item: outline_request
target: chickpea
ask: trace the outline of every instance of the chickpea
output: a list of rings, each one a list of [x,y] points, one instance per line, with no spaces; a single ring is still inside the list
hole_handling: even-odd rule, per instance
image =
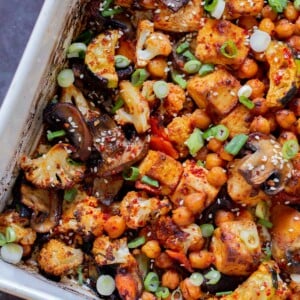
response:
[[[188,208],[193,214],[197,214],[202,212],[205,209],[206,205],[206,201],[207,195],[204,191],[200,191],[198,192],[192,193],[188,195],[184,198],[184,206]]]
[[[141,300],[155,300],[157,299],[152,293],[145,291],[143,291],[141,298]]]
[[[180,287],[182,294],[183,298],[187,300],[194,300],[201,299],[201,298],[203,295],[199,286],[196,286],[192,284],[189,278],[187,278],[180,282]]]
[[[252,122],[251,121],[250,128],[250,132],[260,132],[266,134],[270,134],[270,126],[269,121],[265,118],[261,116],[256,116]]]
[[[239,22],[238,23],[239,27],[249,30],[256,26],[257,28],[258,23],[255,17],[251,16],[243,16],[239,18]]]
[[[237,76],[242,79],[249,78],[251,78],[255,76],[258,70],[258,66],[254,59],[248,58],[246,58],[240,67],[237,73]]]
[[[172,267],[174,263],[174,262],[170,256],[167,253],[163,252],[156,258],[155,259],[155,265],[160,268],[163,269],[167,269]]]
[[[258,79],[251,79],[246,82],[247,86],[248,85],[252,88],[252,92],[250,96],[250,99],[254,99],[259,97],[263,97],[264,95],[265,90],[265,86],[263,82]]]
[[[300,120],[299,118],[296,122],[295,127],[296,132],[299,136],[300,134]]]
[[[224,146],[223,146],[219,153],[220,158],[225,161],[232,161],[234,158],[234,156],[229,153],[228,152],[224,150]]]
[[[284,15],[289,21],[293,22],[297,19],[298,15],[298,12],[294,5],[290,2],[289,2],[284,10]]]
[[[172,290],[173,290],[177,288],[180,282],[180,276],[178,272],[174,270],[170,269],[172,270],[167,270],[162,276],[161,286],[167,287]]]
[[[234,214],[232,212],[223,210],[218,210],[215,215],[215,223],[218,228],[221,224],[221,223],[229,221],[233,221],[235,218]]]
[[[279,39],[286,39],[292,36],[295,30],[295,24],[293,24],[286,19],[282,19],[276,24],[275,29],[276,34]]]
[[[218,154],[214,153],[209,153],[208,155],[207,153],[206,159],[206,163],[205,165],[207,169],[210,169],[217,166],[221,166],[223,165],[223,161],[219,156]]]
[[[255,104],[255,106],[252,110],[251,108],[251,113],[255,115],[263,115],[267,113],[268,109],[267,102],[266,104],[266,99],[261,97],[257,97],[259,98],[255,98],[251,101]]]
[[[196,109],[193,113],[190,118],[192,126],[195,127],[199,128],[203,130],[207,129],[211,123],[211,119],[204,109]]]
[[[211,138],[213,139],[210,139],[207,145],[207,148],[212,151],[214,152],[218,152],[222,147],[223,143],[215,138]]]
[[[126,223],[123,217],[122,216],[114,215],[116,216],[112,216],[105,222],[104,227],[104,229],[110,238],[117,238],[121,236],[123,234],[126,229]]]
[[[216,187],[219,187],[226,183],[227,179],[226,170],[220,167],[213,167],[207,174],[207,179],[210,184]]]
[[[157,58],[153,58],[149,63],[148,62],[147,69],[152,76],[156,78],[159,78],[166,79],[167,75],[167,71],[166,71],[168,67],[166,59],[162,57],[155,57]]]
[[[300,98],[296,98],[292,100],[289,106],[290,107],[290,111],[291,109],[294,113],[296,117],[300,117]]]
[[[148,257],[152,259],[157,258],[161,253],[161,249],[158,241],[156,240],[149,240],[143,245],[141,249],[144,254]]]
[[[291,110],[283,109],[281,110],[276,112],[275,117],[276,115],[276,120],[280,127],[284,129],[288,129],[292,127],[296,122],[297,120],[295,114]]]
[[[300,51],[300,36],[298,35],[294,35],[290,37],[288,41],[288,44],[292,47],[298,51]]]
[[[271,132],[275,131],[277,127],[277,124],[274,113],[269,113],[264,116],[269,122],[270,126],[270,128]]]
[[[297,140],[297,137],[293,132],[289,131],[284,131],[280,133],[278,140],[278,141],[282,146],[286,141],[291,140]]]
[[[262,17],[265,18],[269,18],[273,21],[277,18],[277,14],[269,5],[265,5],[262,10]]]
[[[209,267],[212,263],[214,261],[214,257],[212,253],[206,250],[200,250],[202,251],[198,251],[190,252],[189,256],[189,260],[193,268],[201,269],[205,269]]]
[[[193,252],[194,251],[198,251],[202,250],[205,245],[205,238],[199,236],[197,239],[198,240],[191,245],[190,246],[188,250]]]
[[[299,16],[295,22],[295,34],[300,35],[300,18]]]
[[[275,28],[275,24],[273,22],[270,18],[266,18],[262,19],[262,20],[259,25],[259,29],[268,33],[268,34],[272,35],[273,32]]]
[[[186,226],[191,224],[194,222],[194,218],[193,214],[187,207],[183,206],[182,206],[172,211],[172,220],[179,226]]]

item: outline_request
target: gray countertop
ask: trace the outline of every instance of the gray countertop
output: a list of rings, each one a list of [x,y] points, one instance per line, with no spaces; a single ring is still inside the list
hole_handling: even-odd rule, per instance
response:
[[[0,0],[0,23],[1,25],[0,36],[0,105],[4,98],[17,67],[38,15],[44,0]],[[15,300],[19,298],[0,292],[0,300]]]

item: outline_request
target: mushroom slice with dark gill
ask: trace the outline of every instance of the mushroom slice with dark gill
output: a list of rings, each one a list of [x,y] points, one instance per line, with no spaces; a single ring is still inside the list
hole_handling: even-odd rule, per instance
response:
[[[108,176],[119,173],[136,162],[142,159],[147,153],[149,142],[148,136],[140,137],[134,135],[129,139],[127,139],[121,127],[117,126],[115,122],[107,115],[103,114],[90,125],[93,136],[94,147],[101,153],[102,159],[101,165],[98,168],[97,172],[98,176]]]
[[[174,1],[166,0],[160,0],[161,4],[162,3],[166,6],[171,10],[174,12],[176,12],[184,6],[190,1],[186,0],[172,0]]]
[[[61,103],[51,103],[45,108],[43,117],[44,117],[45,122],[55,129],[64,129],[67,133],[67,135],[71,142],[76,148],[76,153],[74,154],[74,158],[78,158],[83,161],[86,161],[90,155],[91,151],[92,141],[92,137],[88,127],[81,113],[73,104],[69,103]]]
[[[283,158],[281,145],[274,139],[266,135],[259,133],[254,133],[249,136],[247,147],[254,151],[252,154],[249,154],[242,159],[239,167],[239,171],[250,185],[258,187],[260,185],[266,193],[270,195],[276,194],[283,189],[287,181],[292,168],[291,163]]]
[[[30,224],[33,229],[37,232],[42,233],[47,233],[57,225],[61,214],[61,204],[58,197],[57,193],[53,190],[46,190],[34,188],[25,184],[21,184],[21,202],[28,207],[33,211]]]

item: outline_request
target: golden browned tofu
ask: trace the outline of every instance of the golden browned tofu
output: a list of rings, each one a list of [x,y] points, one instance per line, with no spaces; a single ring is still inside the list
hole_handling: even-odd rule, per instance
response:
[[[193,0],[188,2],[188,4],[183,7],[178,11],[174,13],[174,12],[161,4],[157,10],[155,10],[154,19],[154,26],[156,29],[160,29],[168,31],[177,32],[184,32],[197,31],[199,28],[200,20],[203,13],[203,9],[201,4],[201,0]]]
[[[288,296],[290,296],[290,292],[285,283],[280,279],[279,274],[279,269],[273,260],[267,262],[263,262],[255,272],[242,284],[232,293],[230,295],[224,296],[220,299],[225,300],[280,300],[289,299]]]
[[[183,171],[182,165],[177,161],[171,157],[161,152],[157,151],[150,150],[145,158],[140,165],[139,168],[141,176],[147,175],[151,178],[156,180],[159,182],[162,195],[168,195],[174,191],[179,181],[181,175]]]
[[[261,253],[261,247],[258,232],[254,222],[246,220],[242,220],[240,221],[230,221],[221,223],[219,227],[214,232],[211,243],[211,248],[215,258],[215,267],[221,272],[228,275],[248,275],[256,269],[260,261]]]
[[[277,205],[271,209],[271,221],[273,225],[271,230],[272,240],[272,254],[274,258],[280,267],[284,269],[290,273],[299,273],[299,265],[300,261],[299,257],[300,245],[300,213],[295,209],[288,206],[282,205]]]
[[[60,276],[65,274],[69,272],[77,267],[82,264],[83,260],[83,253],[80,249],[76,249],[72,247],[66,245],[62,242],[56,239],[52,239],[44,245],[41,250],[38,256],[38,262],[40,267],[45,273],[50,274],[56,276]]]
[[[252,116],[249,110],[244,105],[240,104],[224,118],[221,120],[221,124],[225,125],[229,130],[230,132],[230,136],[231,138],[238,134],[245,133],[243,134],[248,134],[250,130],[249,130],[252,119]]]
[[[245,59],[249,51],[249,47],[245,45],[245,43],[247,36],[247,32],[243,29],[226,20],[205,19],[198,33],[197,40],[197,45],[195,55],[200,61],[204,63],[208,63],[230,65],[238,65],[242,63]],[[222,54],[221,49],[228,41],[232,41],[235,45],[236,49],[236,53],[232,52],[225,46],[225,53],[228,53],[232,57],[227,57]]]
[[[254,0],[250,1],[246,0],[226,0],[226,4],[224,14],[223,12],[223,17],[226,19],[236,19],[242,16],[256,16],[260,13],[262,9],[264,4],[264,0]]]
[[[200,108],[207,108],[218,114],[219,116],[223,116],[229,113],[236,105],[238,101],[237,93],[240,87],[240,82],[226,70],[220,69],[203,77],[195,76],[189,80],[187,86],[187,90],[189,94]]]
[[[195,193],[204,191],[207,196],[206,200],[205,207],[209,206],[215,199],[220,189],[212,185],[207,181],[207,177],[208,170],[202,167],[197,165],[195,161],[188,160],[183,163],[184,169],[179,183],[175,191],[171,196],[171,201],[177,205],[178,205],[181,200],[185,198],[188,194]]]

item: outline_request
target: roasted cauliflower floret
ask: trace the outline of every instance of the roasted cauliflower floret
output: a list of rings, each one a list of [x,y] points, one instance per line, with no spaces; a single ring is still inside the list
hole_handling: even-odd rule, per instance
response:
[[[82,264],[83,260],[83,253],[80,249],[76,249],[72,247],[66,245],[62,242],[56,239],[52,239],[44,245],[41,250],[38,256],[38,263],[41,269],[48,274],[56,276],[61,276],[66,274],[73,270],[77,267]]]
[[[247,32],[243,29],[226,20],[205,19],[198,32],[197,41],[197,45],[195,55],[201,62],[205,63],[222,64],[226,65],[229,64],[239,65],[243,63],[248,54],[249,48],[245,43],[247,36]],[[228,41],[232,41],[237,49],[236,54],[232,55],[227,55],[233,57],[226,57],[223,53],[222,46],[226,48]],[[226,54],[229,50],[225,48]]]
[[[132,192],[128,192],[121,202],[120,208],[121,214],[124,218],[128,227],[134,229],[145,226],[147,222],[167,213],[171,209],[171,205],[167,199],[161,200],[154,198],[149,198],[146,193],[140,192],[130,191]]]
[[[118,84],[118,77],[117,73],[115,69],[115,50],[118,42],[119,36],[119,30],[109,30],[104,33],[102,33],[95,38],[93,40],[88,46],[86,52],[85,58],[85,62],[88,67],[92,73],[94,73],[97,77],[106,79],[108,81],[107,86],[109,88],[116,88]]]
[[[149,123],[150,111],[148,103],[141,94],[139,90],[135,87],[128,81],[122,81],[120,84],[120,96],[124,99],[125,105],[125,109],[123,108],[118,109],[116,113],[116,120],[119,124],[123,125],[127,123],[133,124],[138,133],[143,133],[147,131],[150,127]]]
[[[101,266],[105,265],[116,264],[126,264],[132,257],[127,246],[127,242],[126,238],[111,240],[106,236],[99,236],[94,242],[92,252],[95,258],[96,263]]]
[[[137,67],[145,67],[151,59],[159,55],[162,56],[168,56],[172,52],[172,48],[171,43],[168,36],[160,32],[154,32],[154,24],[147,20],[143,20],[138,23],[137,36],[136,56],[137,60],[136,63]]]
[[[229,221],[221,223],[219,227],[214,232],[211,243],[211,248],[215,258],[215,267],[221,272],[228,275],[248,275],[256,269],[259,263],[261,255],[261,247],[258,232],[254,222],[241,220],[242,221]]]
[[[244,300],[282,300],[287,299],[290,294],[290,292],[286,285],[279,276],[279,269],[277,265],[272,260],[267,262],[263,262],[255,272],[251,274],[249,278],[234,291],[230,295],[224,296],[220,299],[225,300],[237,300],[235,299]]]
[[[204,206],[206,207],[213,203],[218,193],[220,188],[213,186],[208,182],[207,177],[208,170],[202,167],[197,165],[195,161],[186,160],[183,164],[184,167],[182,175],[178,185],[175,191],[170,198],[174,204],[179,205],[179,202],[186,197],[189,193],[205,192],[207,196]]]
[[[95,197],[89,196],[82,192],[79,192],[73,202],[64,201],[63,206],[63,211],[60,224],[57,228],[58,232],[64,233],[68,233],[70,231],[81,234],[86,235],[93,234],[94,236],[98,236],[102,234],[103,228],[105,222],[105,218],[103,213],[99,205],[99,201]]]
[[[169,8],[163,4],[159,6],[157,10],[155,10],[154,19],[154,26],[155,28],[173,32],[186,32],[197,31],[200,25],[200,21],[203,13],[203,9],[200,0],[191,0],[193,1],[188,1],[188,3],[176,12],[173,11]],[[174,2],[169,2],[170,6],[172,6]]]
[[[168,95],[164,98],[164,100],[162,104],[162,108],[163,112],[165,111],[168,115],[175,116],[182,110],[186,99],[185,95],[185,91],[179,86],[172,83],[168,83],[169,91]]]
[[[74,148],[70,145],[61,143],[53,146],[47,153],[40,157],[32,159],[26,156],[22,156],[20,164],[21,168],[24,170],[26,179],[36,186],[40,188],[48,189],[46,188],[66,189],[72,187],[75,183],[79,182],[83,179],[85,170],[85,165],[75,165],[68,162],[68,158],[70,153],[74,152]]]
[[[149,177],[158,181],[160,186],[159,185],[159,189],[162,195],[168,195],[172,193],[175,189],[179,181],[180,177],[182,173],[182,165],[177,161],[164,153],[157,151],[150,150],[147,155],[141,163],[139,167],[141,177],[145,175]]]

